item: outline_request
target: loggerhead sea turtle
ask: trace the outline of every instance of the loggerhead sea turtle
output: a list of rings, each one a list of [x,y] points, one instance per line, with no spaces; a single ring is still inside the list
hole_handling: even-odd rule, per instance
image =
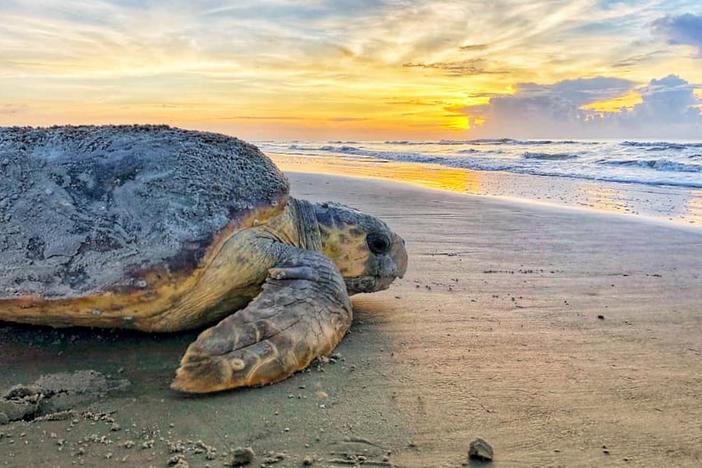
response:
[[[288,181],[268,157],[252,145],[232,137],[160,126],[68,126],[45,128],[0,128],[0,320],[54,326],[118,327],[154,332],[165,332],[209,326],[188,348],[170,387],[183,392],[200,393],[277,382],[306,367],[316,357],[331,352],[349,329],[353,317],[349,295],[385,289],[406,271],[407,257],[403,240],[377,218],[337,203],[314,203],[290,197]]]

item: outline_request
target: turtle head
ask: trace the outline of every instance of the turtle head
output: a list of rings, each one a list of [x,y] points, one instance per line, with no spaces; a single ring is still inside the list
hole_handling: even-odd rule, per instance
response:
[[[379,291],[387,288],[396,278],[404,275],[407,265],[407,256],[404,240],[390,229],[384,222],[377,218],[341,204],[330,202],[314,204],[321,240],[322,252],[336,264],[345,280],[349,294]]]

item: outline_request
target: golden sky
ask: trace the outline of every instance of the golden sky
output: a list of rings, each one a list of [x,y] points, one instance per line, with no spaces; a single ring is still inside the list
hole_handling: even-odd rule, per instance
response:
[[[577,123],[626,109],[639,120],[652,112],[665,121],[678,119],[677,111],[691,113],[692,124],[702,91],[702,11],[700,1],[520,0],[471,1],[445,0],[278,0],[184,1],[148,0],[1,0],[0,5],[0,125],[40,125],[74,123],[166,123],[184,127],[210,129],[255,139],[368,138],[459,138],[489,132],[512,132],[529,113],[560,120],[562,100]],[[655,95],[663,87],[680,105],[668,116]],[[672,74],[680,80],[662,80]]]

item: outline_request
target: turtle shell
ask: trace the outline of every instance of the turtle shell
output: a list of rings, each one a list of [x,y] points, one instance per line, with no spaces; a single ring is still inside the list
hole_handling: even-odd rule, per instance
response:
[[[254,146],[232,137],[160,126],[64,126],[47,128],[0,128],[0,303],[29,297],[36,301],[83,298],[106,292],[124,294],[150,288],[152,282],[160,280],[174,282],[187,277],[205,261],[213,246],[237,230],[251,225],[254,218],[262,219],[280,212],[287,201],[289,186],[286,178],[267,157]]]

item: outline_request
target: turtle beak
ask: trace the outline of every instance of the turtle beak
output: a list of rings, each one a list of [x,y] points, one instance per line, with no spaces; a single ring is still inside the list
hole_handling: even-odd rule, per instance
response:
[[[408,257],[405,246],[405,240],[395,233],[393,237],[390,255],[395,265],[395,277],[403,278],[407,268],[408,261]]]
[[[398,278],[402,278],[406,272],[408,261],[408,256],[405,247],[405,241],[399,236],[393,233],[390,249],[384,256],[373,257],[377,259],[372,265],[372,274],[368,274],[356,277],[351,277],[345,278],[345,280],[349,294],[366,293],[388,289],[392,282]]]
[[[388,256],[383,259],[381,265],[381,275],[376,284],[376,290],[380,290],[387,289],[394,280],[398,278],[403,278],[407,268],[408,261],[408,257],[405,246],[405,241],[398,235],[393,233],[392,242]]]

